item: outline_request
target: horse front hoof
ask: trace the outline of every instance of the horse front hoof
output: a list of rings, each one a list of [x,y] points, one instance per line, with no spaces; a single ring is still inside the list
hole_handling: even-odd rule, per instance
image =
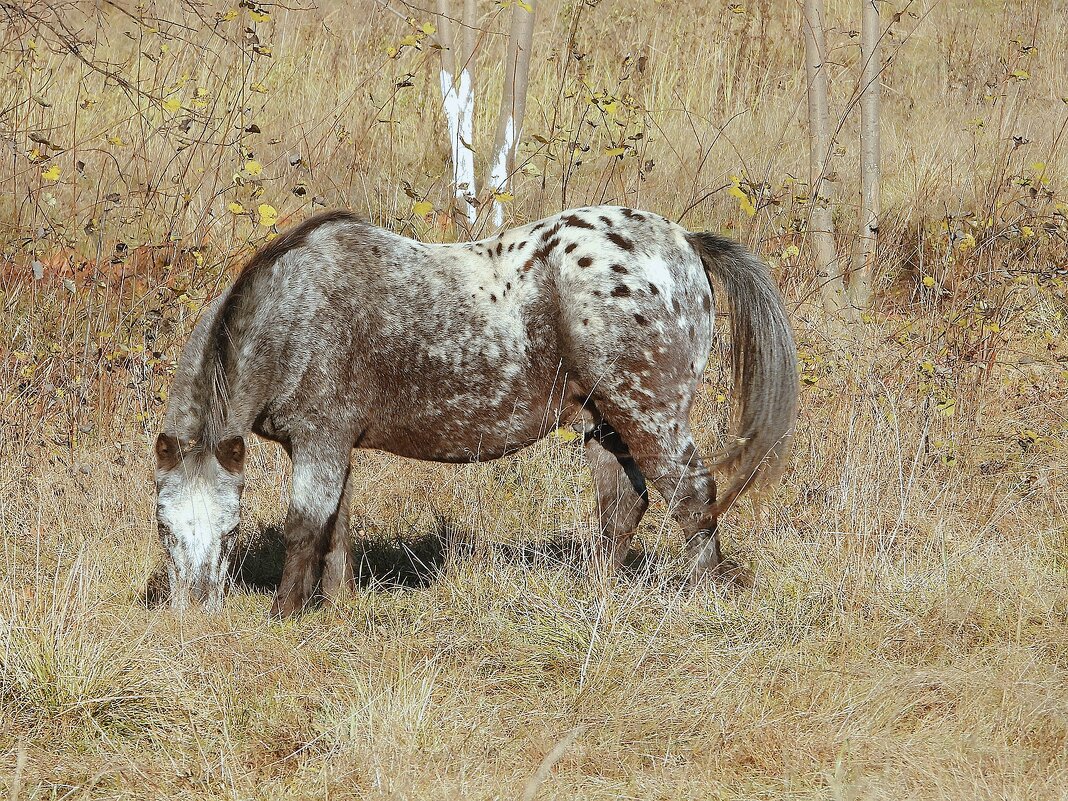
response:
[[[280,594],[275,596],[269,616],[270,621],[279,621],[296,617],[303,609],[304,603],[293,593],[288,593],[284,595]]]

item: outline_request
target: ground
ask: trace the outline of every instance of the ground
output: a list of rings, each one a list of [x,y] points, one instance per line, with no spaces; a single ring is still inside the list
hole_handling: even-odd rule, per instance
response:
[[[203,305],[227,283],[252,247],[323,205],[347,206],[396,231],[435,242],[467,238],[451,221],[446,143],[431,19],[417,7],[366,2],[356,10],[331,0],[306,10],[246,4],[11,4],[1,28],[2,138],[14,147],[0,175],[0,427],[0,796],[15,799],[792,799],[1061,799],[1068,781],[1068,455],[1068,322],[1064,278],[1068,226],[1062,146],[1068,66],[1055,3],[879,2],[885,25],[883,209],[874,306],[847,328],[825,318],[805,233],[809,204],[799,6],[766,2],[712,4],[698,16],[686,2],[539,3],[527,120],[506,218],[514,226],[584,203],[621,203],[741,240],[772,264],[801,347],[801,410],[790,469],[758,507],[748,499],[723,519],[724,551],[744,568],[739,581],[683,589],[680,534],[656,497],[623,573],[613,582],[589,578],[591,487],[579,444],[557,435],[509,459],[464,468],[421,464],[373,452],[356,454],[352,538],[361,581],[349,596],[284,624],[267,622],[289,481],[285,456],[268,443],[252,444],[236,585],[221,614],[176,616],[160,604],[162,553],[153,521],[152,447],[176,357]],[[856,228],[856,113],[848,114],[858,63],[858,6],[833,0],[827,6],[836,143],[835,223],[842,262],[848,264]],[[710,451],[729,429],[732,392],[719,338],[691,423]],[[497,107],[503,37],[487,35],[476,73],[476,166],[482,166]],[[485,30],[506,29],[502,8],[483,3]],[[473,235],[492,232],[486,202]]]

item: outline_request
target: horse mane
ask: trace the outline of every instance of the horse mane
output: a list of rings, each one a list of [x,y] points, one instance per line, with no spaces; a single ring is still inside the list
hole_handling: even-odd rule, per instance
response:
[[[336,222],[367,222],[348,210],[336,209],[314,214],[257,249],[244,265],[231,287],[227,297],[212,323],[196,383],[204,422],[203,439],[206,446],[212,448],[226,436],[225,428],[230,399],[229,377],[234,371],[234,329],[238,310],[251,295],[257,278],[288,253],[305,245],[311,233],[324,225]]]

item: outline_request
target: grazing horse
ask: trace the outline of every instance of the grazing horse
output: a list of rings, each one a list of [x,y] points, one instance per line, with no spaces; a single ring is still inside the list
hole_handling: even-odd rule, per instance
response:
[[[708,233],[692,233],[658,215],[617,206],[577,208],[473,243],[426,244],[392,233],[342,211],[321,212],[284,233],[254,254],[232,286],[206,308],[181,356],[155,449],[158,529],[168,557],[172,607],[184,608],[192,597],[215,609],[222,601],[240,510],[246,435],[250,432],[281,444],[293,461],[291,498],[284,528],[285,560],[272,614],[285,617],[300,612],[318,587],[329,596],[352,578],[345,492],[352,448],[374,448],[417,459],[461,463],[495,459],[532,444],[561,425],[580,425],[593,476],[600,527],[600,557],[609,568],[619,564],[648,505],[646,479],[666,498],[686,537],[691,582],[721,563],[716,518],[753,484],[768,485],[780,476],[797,410],[796,351],[786,312],[766,266],[735,243]],[[691,435],[689,413],[709,355],[714,314],[711,278],[722,284],[730,304],[737,429],[715,465],[706,464]],[[733,469],[732,481],[717,500],[712,468]]]

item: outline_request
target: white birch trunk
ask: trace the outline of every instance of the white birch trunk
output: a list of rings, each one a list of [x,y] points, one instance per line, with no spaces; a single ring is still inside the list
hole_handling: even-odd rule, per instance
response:
[[[452,182],[457,213],[471,225],[475,222],[477,211],[474,203],[477,193],[474,168],[473,137],[474,89],[473,80],[473,56],[475,15],[476,11],[474,0],[465,0],[463,40],[471,44],[472,50],[466,53],[460,52],[458,46],[462,38],[455,34],[448,12],[447,0],[438,0],[439,31],[442,44],[442,65],[440,79],[444,110],[447,120],[452,161]]]
[[[489,189],[495,193],[507,192],[511,183],[511,176],[515,169],[515,156],[524,121],[535,14],[534,0],[529,0],[530,11],[517,4],[513,3],[505,66],[505,75],[499,119],[488,181]],[[493,205],[493,221],[496,226],[501,227],[504,221],[504,204],[494,198]]]
[[[848,309],[843,278],[836,251],[832,214],[833,192],[831,166],[833,152],[829,116],[829,87],[826,66],[826,48],[824,30],[824,0],[804,0],[805,59],[808,88],[808,108],[810,139],[810,204],[809,231],[814,250],[816,271],[824,308],[829,317],[842,319]]]
[[[881,30],[877,0],[862,0],[863,9],[861,47],[862,74],[861,79],[861,122],[860,157],[861,191],[860,230],[856,260],[849,287],[851,304],[856,308],[863,309],[870,307],[877,249],[878,230],[881,210],[880,87],[882,67],[879,45]]]

